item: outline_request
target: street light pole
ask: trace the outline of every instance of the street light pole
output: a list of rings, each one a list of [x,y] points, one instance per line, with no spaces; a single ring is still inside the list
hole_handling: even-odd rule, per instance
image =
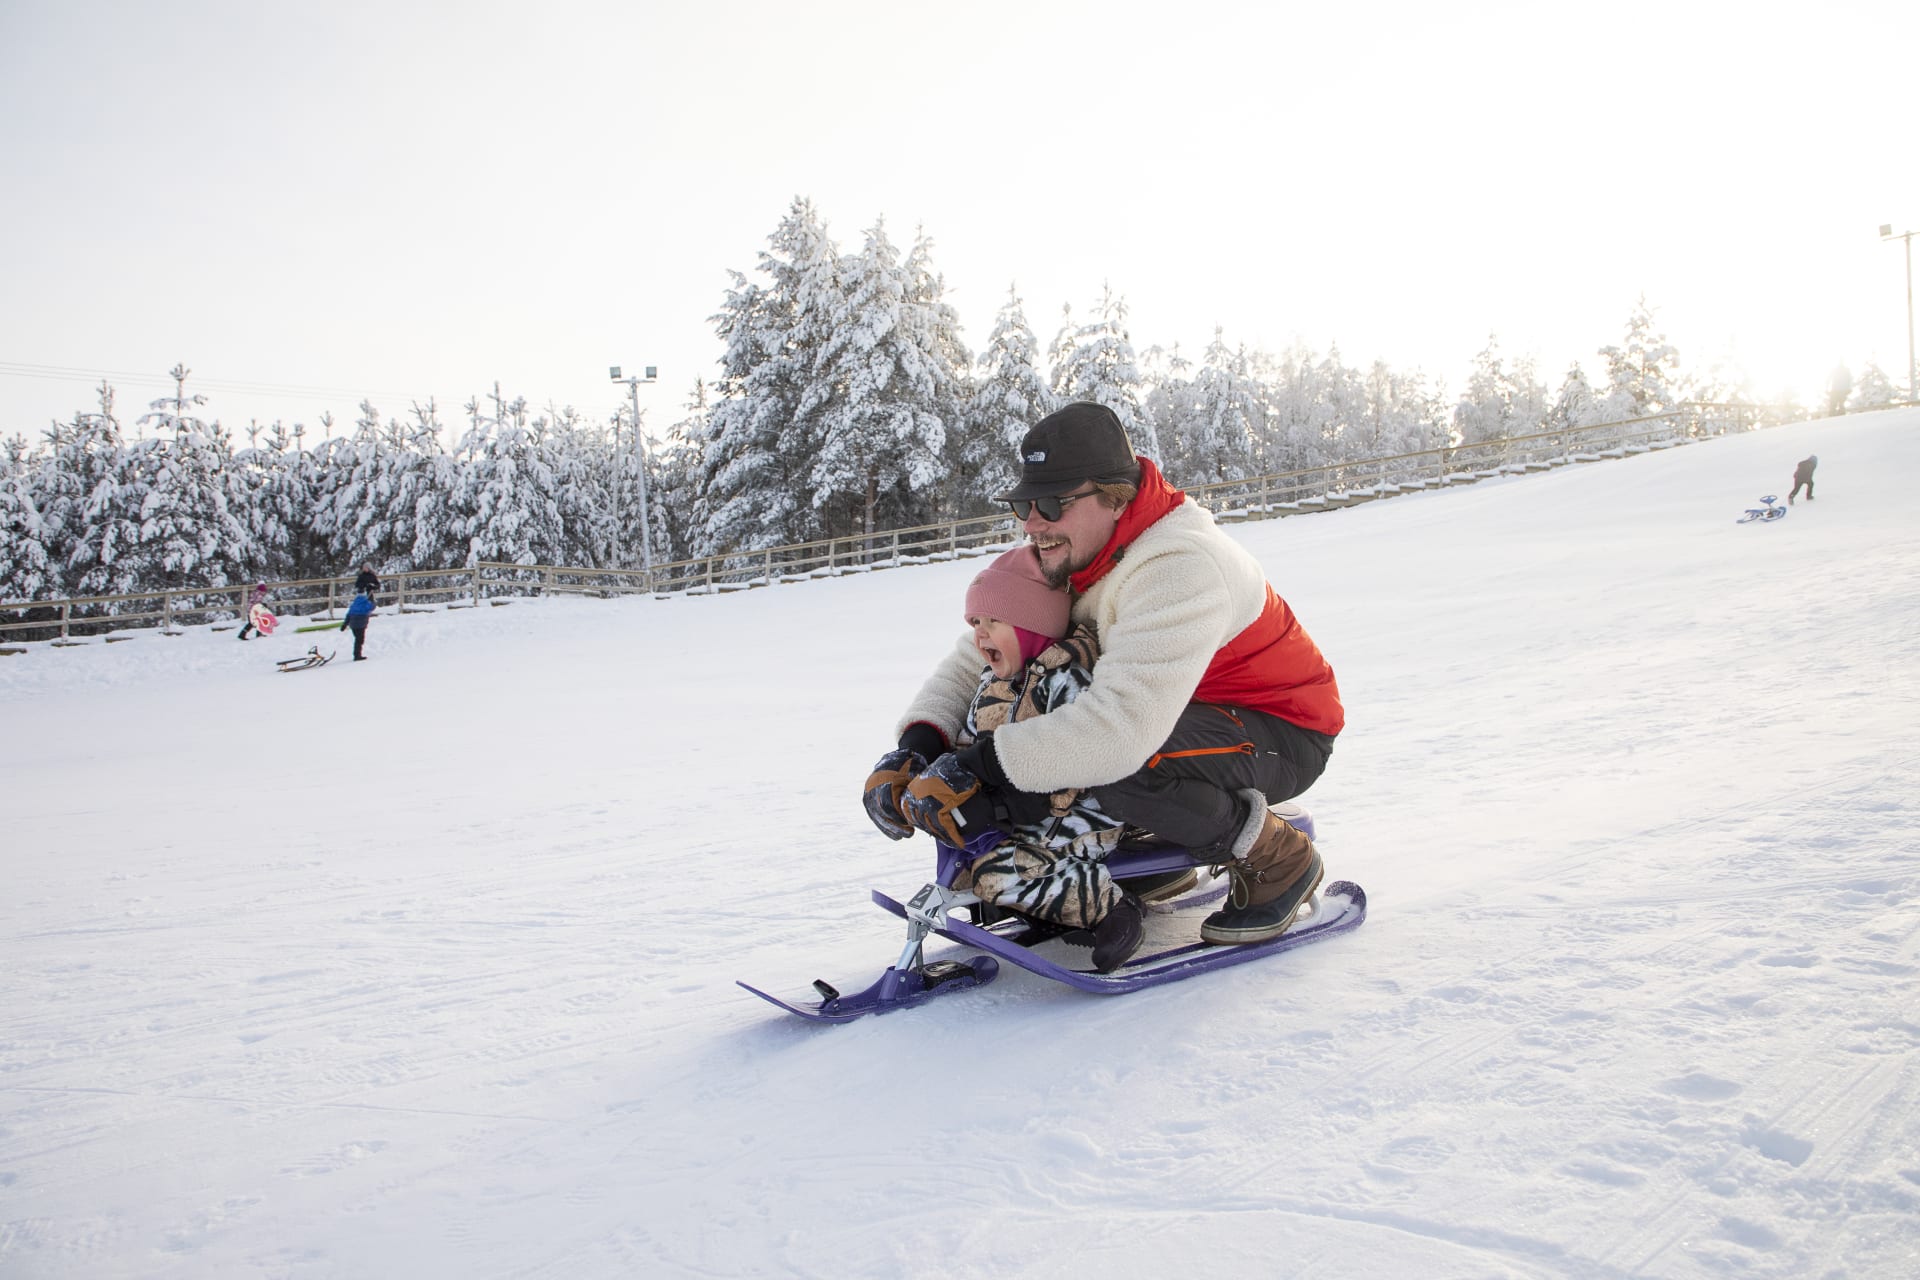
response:
[[[1913,238],[1916,232],[1909,230],[1895,237],[1891,224],[1884,224],[1879,228],[1882,240],[1897,238],[1905,240],[1906,278],[1909,341],[1909,400],[1920,401],[1920,365],[1916,365],[1915,352],[1914,318],[1911,254]]]
[[[641,439],[638,388],[642,383],[652,384],[657,380],[657,369],[653,366],[644,367],[644,376],[632,376],[622,379],[620,366],[610,366],[610,379],[615,382],[625,382],[630,389],[635,447],[640,455],[638,471],[642,551],[642,566],[649,586],[651,586],[652,564],[649,505],[648,500],[647,452]],[[620,486],[615,483],[616,529],[618,524]],[[618,432],[616,423],[616,452],[618,449]]]

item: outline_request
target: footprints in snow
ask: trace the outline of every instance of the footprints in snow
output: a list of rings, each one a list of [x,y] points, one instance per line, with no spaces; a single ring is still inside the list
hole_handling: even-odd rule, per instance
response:
[[[379,1154],[389,1144],[380,1140],[369,1140],[362,1142],[350,1142],[329,1152],[319,1154],[299,1163],[281,1167],[279,1173],[283,1176],[302,1178],[327,1175],[356,1164],[370,1156]]]

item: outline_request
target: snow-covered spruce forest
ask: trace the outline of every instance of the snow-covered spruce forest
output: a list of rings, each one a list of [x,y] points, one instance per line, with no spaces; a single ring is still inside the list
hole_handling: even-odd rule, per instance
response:
[[[1594,380],[1576,363],[1551,392],[1527,359],[1507,361],[1491,337],[1459,394],[1379,362],[1361,369],[1298,344],[1283,353],[1251,350],[1220,332],[1196,360],[1177,348],[1134,347],[1125,300],[1109,287],[1084,315],[1065,307],[1044,350],[1012,287],[981,352],[968,349],[925,234],[902,255],[880,221],[846,253],[809,200],[797,198],[770,237],[752,277],[736,271],[713,321],[724,348],[716,380],[695,382],[684,416],[640,450],[629,410],[598,420],[492,389],[450,419],[431,401],[395,418],[365,400],[351,428],[249,424],[244,443],[207,410],[184,365],[175,367],[176,394],[151,403],[129,439],[110,384],[98,387],[96,407],[47,428],[37,443],[15,433],[0,452],[0,600],[19,601],[330,575],[367,557],[389,571],[496,561],[602,567],[630,562],[640,539],[642,458],[655,559],[684,559],[979,514],[1011,478],[1016,443],[1033,420],[1067,400],[1098,400],[1117,410],[1141,452],[1158,459],[1175,483],[1193,485],[1646,415],[1688,400],[1752,399],[1718,372],[1686,374],[1643,299],[1632,310],[1619,343],[1597,348],[1604,367]],[[1869,365],[1847,407],[1878,408],[1897,396],[1887,376]]]

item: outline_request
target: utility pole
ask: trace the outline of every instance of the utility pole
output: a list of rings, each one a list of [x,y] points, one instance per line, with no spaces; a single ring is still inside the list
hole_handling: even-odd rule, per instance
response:
[[[1891,224],[1883,224],[1880,228],[1880,235],[1883,240],[1899,238],[1905,241],[1906,274],[1909,346],[1909,401],[1920,401],[1920,365],[1916,364],[1911,254],[1913,237],[1917,233],[1911,230],[1895,235]]]
[[[642,551],[642,564],[648,587],[652,584],[652,563],[648,490],[648,455],[641,437],[638,387],[644,383],[649,384],[657,382],[657,367],[645,366],[644,376],[635,375],[622,378],[621,366],[611,366],[609,370],[611,382],[626,382],[630,392],[635,447],[640,456],[638,474]],[[615,500],[616,530],[619,523],[620,486],[617,481],[616,469]],[[618,454],[618,428],[616,419],[615,449]]]

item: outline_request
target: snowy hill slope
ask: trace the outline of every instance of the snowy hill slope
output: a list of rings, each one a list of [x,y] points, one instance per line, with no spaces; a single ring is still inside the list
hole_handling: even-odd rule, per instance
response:
[[[1021,974],[924,1009],[835,1029],[792,1024],[730,983],[869,978],[898,951],[898,924],[866,903],[868,886],[907,891],[925,879],[924,851],[871,833],[856,794],[902,703],[952,636],[972,561],[689,601],[532,601],[454,616],[377,617],[364,662],[283,677],[271,666],[315,637],[245,644],[211,632],[0,660],[0,952],[0,1277],[1172,1274],[1182,1270],[1373,1277],[1905,1277],[1920,1273],[1920,861],[1920,561],[1910,494],[1920,470],[1920,413],[1810,423],[1602,465],[1237,529],[1336,664],[1351,717],[1326,778],[1309,795],[1332,873],[1367,885],[1374,914],[1351,938],[1123,1000],[1077,996]],[[1820,498],[1772,526],[1732,521],[1817,451]]]

